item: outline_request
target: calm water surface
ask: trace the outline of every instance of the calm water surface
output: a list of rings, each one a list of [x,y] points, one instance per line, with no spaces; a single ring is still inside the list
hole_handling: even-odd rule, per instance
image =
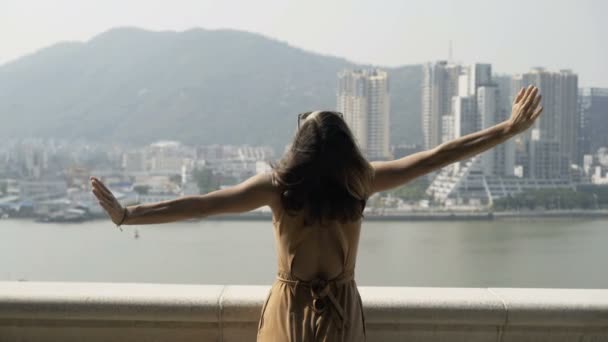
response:
[[[358,285],[464,287],[549,287],[572,288],[608,288],[608,220],[529,219],[485,222],[364,222],[356,274]],[[270,221],[204,221],[151,226],[126,227],[122,233],[108,221],[97,221],[80,224],[43,224],[22,220],[0,220],[0,280],[126,282],[229,284],[271,284],[276,271],[275,249]],[[133,238],[136,227],[140,238]]]

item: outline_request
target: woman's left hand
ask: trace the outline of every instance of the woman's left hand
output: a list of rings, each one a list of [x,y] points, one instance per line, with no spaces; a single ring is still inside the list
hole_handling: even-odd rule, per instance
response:
[[[95,177],[90,177],[93,194],[96,196],[101,207],[107,212],[111,219],[113,223],[117,225],[122,224],[125,218],[126,213],[126,209],[121,205],[112,193],[100,180]]]
[[[541,105],[541,101],[542,97],[537,87],[531,85],[526,88],[522,88],[516,97],[513,104],[511,117],[507,122],[511,134],[514,135],[521,133],[531,127],[542,112],[543,108]]]

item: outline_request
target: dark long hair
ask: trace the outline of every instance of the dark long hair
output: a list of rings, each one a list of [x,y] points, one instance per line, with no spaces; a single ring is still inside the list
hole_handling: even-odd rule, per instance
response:
[[[278,164],[272,166],[275,179],[282,188],[281,202],[284,209],[288,214],[293,215],[303,210],[306,224],[319,223],[336,220],[342,223],[356,221],[363,217],[363,210],[370,192],[371,183],[373,176],[373,168],[361,153],[348,126],[338,113],[329,111],[321,111],[302,121],[290,147]],[[304,117],[313,112],[308,112],[300,115]]]

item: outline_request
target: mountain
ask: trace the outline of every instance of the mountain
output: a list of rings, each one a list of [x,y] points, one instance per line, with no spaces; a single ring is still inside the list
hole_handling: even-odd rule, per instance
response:
[[[337,72],[346,68],[365,67],[340,58],[312,53],[260,35],[241,31],[195,29],[182,32],[153,32],[132,28],[118,28],[103,33],[86,42],[72,42],[60,43],[0,66],[0,137],[60,137],[70,139],[86,138],[91,141],[145,143],[160,139],[173,139],[196,144],[270,144],[281,149],[294,134],[297,113],[317,109],[335,109]],[[416,65],[384,69],[389,72],[391,91],[391,143],[413,143],[421,141],[420,110],[421,66]]]

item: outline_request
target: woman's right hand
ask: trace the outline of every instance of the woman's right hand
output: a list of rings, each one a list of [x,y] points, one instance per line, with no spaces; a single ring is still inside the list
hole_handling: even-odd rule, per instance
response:
[[[539,117],[542,112],[543,108],[540,104],[542,98],[537,87],[531,85],[526,88],[522,88],[516,97],[513,104],[511,117],[507,122],[510,134],[515,135],[520,133],[526,130],[534,124],[535,120]]]
[[[112,193],[99,179],[95,177],[91,177],[90,179],[93,193],[96,197],[100,205],[107,213],[110,217],[113,223],[117,225],[123,224],[127,213],[125,208],[121,205]]]

